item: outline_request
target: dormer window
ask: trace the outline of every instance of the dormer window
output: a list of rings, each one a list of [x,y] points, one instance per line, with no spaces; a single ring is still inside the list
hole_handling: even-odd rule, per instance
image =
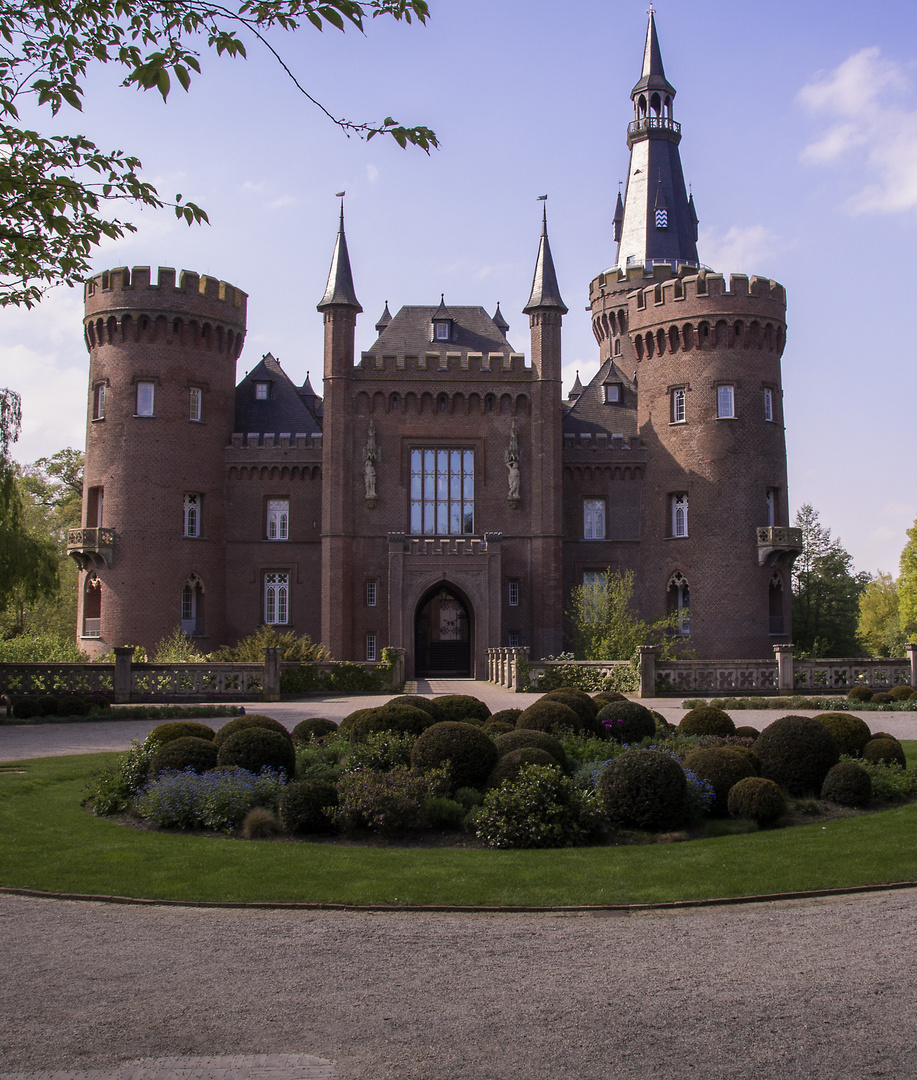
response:
[[[270,384],[267,382],[254,382],[254,400],[261,401],[267,401],[269,398]]]
[[[622,400],[622,385],[618,383],[605,384],[605,402],[611,404],[620,404]]]
[[[433,337],[435,341],[450,341],[451,320],[443,320],[433,322]]]

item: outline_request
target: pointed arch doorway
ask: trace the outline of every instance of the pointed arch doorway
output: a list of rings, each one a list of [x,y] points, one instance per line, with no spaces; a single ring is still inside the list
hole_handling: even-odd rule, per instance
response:
[[[443,581],[426,592],[417,606],[414,629],[415,651],[415,672],[418,677],[448,678],[472,678],[473,613],[470,605],[458,590]]]

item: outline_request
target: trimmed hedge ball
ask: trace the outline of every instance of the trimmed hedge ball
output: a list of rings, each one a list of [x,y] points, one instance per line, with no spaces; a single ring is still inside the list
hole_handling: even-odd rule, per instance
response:
[[[584,729],[599,734],[603,734],[596,720],[599,707],[587,693],[575,688],[562,688],[546,693],[540,700],[555,700],[567,705],[577,713]]]
[[[744,725],[736,728],[735,735],[738,737],[757,739],[760,733],[758,729],[747,725]]]
[[[867,806],[872,798],[872,783],[869,775],[863,767],[851,761],[841,761],[830,769],[822,786],[821,798],[842,806],[860,808]]]
[[[498,753],[501,757],[508,753],[524,747],[535,747],[544,751],[551,755],[560,766],[566,770],[568,766],[568,761],[566,753],[560,742],[549,733],[534,729],[517,729],[499,736],[494,740]]]
[[[507,708],[492,714],[485,723],[485,727],[497,722],[510,724],[514,728],[523,710],[519,708]]]
[[[492,737],[511,731],[516,730],[515,723],[501,720],[489,720],[482,725],[482,729]]]
[[[420,695],[411,695],[405,694],[391,699],[386,705],[404,704],[427,711],[432,718],[434,722],[442,722],[450,718],[444,713],[437,700],[424,697]]]
[[[887,738],[873,738],[865,745],[862,755],[863,759],[871,762],[883,764],[897,764],[906,769],[906,758],[900,742],[896,738],[889,737]]]
[[[878,705],[883,705],[892,703],[893,699],[890,693],[884,692],[880,692],[874,694],[871,700],[871,704]]]
[[[673,757],[661,751],[646,749],[628,750],[611,761],[605,768],[600,776],[597,789],[602,803],[611,822],[620,826],[653,831],[665,831],[678,828],[687,818],[687,782],[683,769]]]
[[[150,775],[155,777],[169,771],[183,771],[190,768],[199,775],[217,766],[218,752],[213,740],[192,736],[186,736],[170,740],[158,749],[150,762]]]
[[[551,733],[558,732],[568,729],[578,733],[583,727],[580,717],[572,708],[560,701],[541,698],[524,710],[517,720],[517,728],[534,729]]]
[[[711,735],[723,737],[735,734],[736,729],[733,720],[726,712],[713,705],[706,705],[693,708],[683,716],[678,726],[680,733],[688,735]]]
[[[284,725],[269,716],[258,714],[246,714],[233,719],[219,729],[214,736],[214,741],[218,748],[228,739],[240,731],[255,728],[273,731],[283,736],[292,743],[290,733]]]
[[[608,703],[599,711],[597,719],[607,737],[622,743],[638,742],[646,737],[655,735],[657,730],[655,718],[650,710],[636,702],[627,701]]]
[[[368,715],[363,716],[354,722],[350,729],[350,738],[352,743],[362,743],[372,734],[385,731],[418,735],[436,722],[427,710],[403,703],[389,703],[370,711]]]
[[[455,694],[439,696],[434,700],[440,710],[443,722],[448,721],[480,724],[490,718],[491,713],[489,708],[485,703],[470,695],[462,695]]]
[[[283,770],[289,779],[295,775],[296,755],[293,743],[289,736],[260,726],[239,729],[227,738],[218,748],[217,763],[220,767],[238,767],[257,774],[264,768]]]
[[[742,754],[751,764],[754,770],[754,775],[760,775],[761,765],[760,760],[755,752],[753,748],[742,745],[731,745],[727,748]]]
[[[359,709],[349,714],[341,720],[338,726],[339,733],[348,735],[356,722],[369,715],[375,712],[375,707],[370,708]]]
[[[751,819],[763,828],[774,823],[786,813],[786,800],[778,784],[771,780],[761,777],[748,777],[739,781],[730,790],[727,802],[729,815],[734,818]]]
[[[36,698],[21,698],[14,703],[12,707],[13,716],[17,719],[25,720],[34,718],[44,715]]]
[[[307,833],[322,833],[330,831],[334,827],[328,816],[323,812],[325,807],[334,807],[338,805],[338,791],[333,783],[320,780],[304,780],[288,784],[279,800],[279,816],[284,827],[288,832],[296,834]]]
[[[449,721],[429,726],[418,738],[411,752],[411,767],[423,771],[439,768],[448,765],[453,789],[464,787],[482,788],[499,757],[497,749],[491,737],[476,724]]]
[[[755,751],[761,762],[761,775],[786,788],[792,795],[801,796],[819,792],[829,769],[838,762],[840,751],[837,743],[824,725],[812,718],[790,715],[774,721],[763,730],[755,744]]]
[[[215,732],[211,727],[194,721],[174,721],[160,724],[150,732],[148,737],[157,741],[161,747],[174,740],[190,737],[208,740],[213,742],[215,738]]]
[[[606,704],[616,702],[629,700],[624,694],[613,691],[602,691],[592,696],[592,700],[599,705],[600,708]]]
[[[733,786],[741,780],[756,775],[757,771],[749,758],[733,747],[718,747],[696,750],[688,754],[684,760],[684,767],[693,771],[699,778],[708,780],[714,788],[714,800],[710,810],[713,816],[725,816],[728,811],[728,795]]]
[[[330,719],[322,717],[316,717],[301,721],[292,729],[291,736],[294,742],[308,742],[314,739],[322,738],[337,733],[338,725]]]
[[[548,766],[560,770],[561,767],[556,759],[546,751],[534,746],[522,746],[503,755],[491,771],[487,783],[487,788],[496,788],[505,780],[514,780],[521,770],[531,764]]]
[[[859,685],[854,687],[847,693],[847,699],[859,702],[870,702],[872,698],[872,692],[868,687]]]
[[[655,726],[655,735],[664,740],[677,731],[676,725],[672,724],[660,713],[651,709],[651,714],[654,720]]]
[[[67,695],[60,698],[58,702],[58,715],[63,716],[85,716],[90,711],[91,707],[89,701],[85,698],[74,695]]]
[[[817,715],[813,718],[823,724],[834,738],[840,749],[841,754],[853,757],[861,756],[863,749],[868,741],[872,738],[869,727],[862,719],[845,712],[830,712]]]
[[[910,698],[912,691],[911,687],[906,685],[898,685],[889,691],[890,697],[895,701],[902,701],[907,700]]]

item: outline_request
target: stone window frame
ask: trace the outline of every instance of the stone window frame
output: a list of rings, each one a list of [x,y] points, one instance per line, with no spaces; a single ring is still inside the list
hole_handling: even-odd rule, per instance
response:
[[[606,540],[606,498],[583,498],[583,539],[589,541]]]
[[[265,570],[263,574],[263,584],[262,595],[264,624],[274,626],[289,625],[290,619],[290,585],[291,575],[289,570]]]
[[[508,582],[508,606],[513,607],[519,607],[520,583],[518,579],[510,579]]]
[[[378,596],[378,583],[377,579],[368,579],[365,583],[365,600],[366,606],[371,607],[377,606]]]
[[[670,424],[683,424],[687,423],[686,414],[686,406],[687,386],[678,386],[672,388],[670,392]]]
[[[148,378],[137,378],[135,385],[135,417],[155,418],[156,380]]]
[[[105,420],[105,403],[108,380],[98,380],[93,386],[92,397],[92,421]]]
[[[672,492],[669,497],[670,523],[669,538],[674,539],[683,539],[688,537],[688,521],[689,499],[687,492]]]
[[[731,383],[721,383],[716,385],[716,419],[736,419],[735,384]]]
[[[377,639],[377,634],[374,632],[368,632],[365,637],[365,650],[367,662],[374,662],[378,660]]]
[[[202,522],[202,509],[203,495],[198,492],[184,492],[183,497],[183,530],[182,534],[184,538],[200,538]]]
[[[268,496],[265,501],[265,531],[264,538],[270,542],[281,542],[290,540],[289,530],[290,514],[290,500],[288,496]]]

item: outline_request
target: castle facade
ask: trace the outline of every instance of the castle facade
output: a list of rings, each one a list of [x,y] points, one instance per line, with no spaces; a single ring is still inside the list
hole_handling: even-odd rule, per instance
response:
[[[599,371],[564,398],[561,382],[563,304],[543,218],[530,299],[528,357],[512,345],[501,309],[431,303],[381,314],[373,347],[355,358],[357,299],[341,214],[327,287],[317,307],[325,326],[323,395],[293,382],[269,353],[238,385],[235,372],[246,330],[246,294],[228,284],[186,272],[118,268],[87,282],[85,332],[90,368],[83,521],[69,536],[68,548],[81,567],[78,637],[94,655],[127,643],[150,648],[180,625],[205,652],[268,624],[321,639],[336,659],[375,660],[387,644],[406,649],[406,675],[486,676],[486,648],[519,645],[535,659],[562,651],[570,592],[608,569],[633,572],[641,615],[680,612],[678,626],[700,658],[766,657],[790,638],[790,568],[799,548],[798,530],[789,529],[780,361],[786,334],[784,288],[770,279],[710,272],[697,259],[697,212],[686,190],[678,150],[681,137],[651,12],[641,75],[632,93],[629,176],[614,214],[615,263],[589,285],[592,324],[599,348]]]

